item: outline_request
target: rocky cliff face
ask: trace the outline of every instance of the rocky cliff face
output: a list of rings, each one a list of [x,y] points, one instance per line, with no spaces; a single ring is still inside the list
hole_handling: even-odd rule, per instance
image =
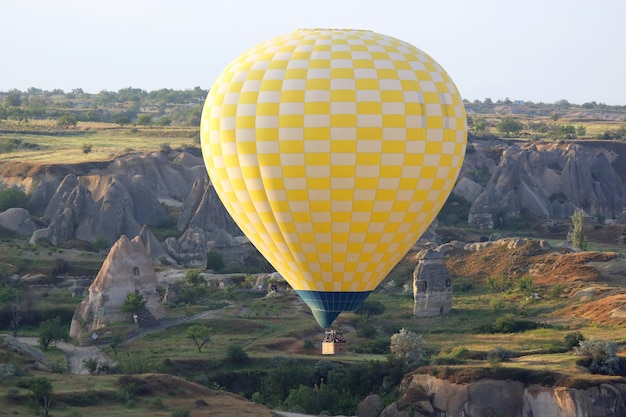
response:
[[[425,374],[409,374],[402,382],[399,393],[399,399],[384,410],[379,416],[392,417],[407,416],[410,409],[415,417],[451,417],[455,416],[474,417],[490,417],[498,415],[516,417],[562,417],[579,416],[614,417],[626,415],[626,383],[600,383],[584,389],[545,386],[536,384],[526,385],[522,382],[511,380],[497,380],[485,379],[469,383],[454,383]]]
[[[577,207],[592,216],[601,216],[608,219],[617,219],[626,207],[626,176],[622,165],[626,162],[626,143],[604,143],[582,142],[563,144],[543,144],[523,143],[504,145],[498,142],[484,142],[478,141],[473,144],[474,153],[468,156],[468,161],[461,175],[473,181],[481,172],[488,175],[488,181],[482,191],[473,201],[477,188],[466,180],[459,181],[454,192],[472,204],[468,219],[470,225],[481,228],[492,228],[500,226],[524,212],[546,218],[569,218]]]

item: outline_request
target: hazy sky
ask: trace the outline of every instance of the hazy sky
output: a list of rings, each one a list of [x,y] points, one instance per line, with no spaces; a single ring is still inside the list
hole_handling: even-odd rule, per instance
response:
[[[149,91],[161,88],[191,89],[197,86],[208,89],[222,69],[240,53],[262,41],[302,28],[329,27],[367,29],[401,39],[425,51],[447,70],[465,99],[516,99],[550,103],[563,99],[578,104],[591,101],[626,106],[626,0],[443,0],[318,0],[314,1],[272,0],[0,0],[0,91],[35,87],[47,90],[81,88],[88,92],[134,87]]]

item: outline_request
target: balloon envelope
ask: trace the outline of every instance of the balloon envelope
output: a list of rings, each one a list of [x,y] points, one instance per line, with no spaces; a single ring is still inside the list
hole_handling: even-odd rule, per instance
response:
[[[211,181],[226,208],[248,238],[311,308],[320,326],[328,327],[341,311],[355,311],[426,230],[443,205],[454,185],[462,164],[466,145],[466,116],[461,97],[449,76],[432,58],[412,45],[391,37],[364,30],[314,29],[296,31],[264,42],[240,55],[218,77],[207,96],[201,120],[201,140],[204,159]]]

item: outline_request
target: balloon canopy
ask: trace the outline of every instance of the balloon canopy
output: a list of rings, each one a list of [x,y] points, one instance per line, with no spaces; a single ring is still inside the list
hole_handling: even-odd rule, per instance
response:
[[[355,311],[416,242],[438,213],[455,185],[465,154],[467,130],[465,108],[456,87],[446,72],[428,55],[406,42],[370,31],[335,29],[309,29],[296,31],[264,42],[241,54],[221,73],[208,94],[202,114],[201,139],[204,161],[216,192],[235,221],[248,238],[310,307],[320,326],[328,327],[341,311]]]

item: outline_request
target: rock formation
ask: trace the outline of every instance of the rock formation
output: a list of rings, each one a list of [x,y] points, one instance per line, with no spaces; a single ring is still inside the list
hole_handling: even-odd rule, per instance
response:
[[[220,236],[242,236],[242,232],[234,222],[222,204],[209,180],[208,175],[205,173],[197,178],[192,187],[191,191],[184,202],[178,223],[178,229],[185,232],[178,239],[172,238],[166,239],[164,243],[168,251],[184,265],[194,266],[203,265],[206,261],[206,252],[213,247],[216,240]],[[229,239],[230,252],[238,252],[237,256],[230,256],[235,260],[246,256],[249,252],[242,243]],[[243,262],[239,259],[238,263],[228,265],[233,266],[241,266]],[[224,237],[220,240],[224,243]],[[230,259],[224,261],[230,262]]]
[[[88,290],[88,294],[77,308],[73,317],[70,330],[70,336],[78,338],[86,334],[91,334],[111,323],[130,320],[129,314],[120,312],[128,293],[138,291],[146,302],[144,310],[139,315],[146,318],[145,323],[151,323],[165,316],[165,311],[157,291],[158,282],[153,267],[152,262],[139,235],[130,240],[123,234],[112,247],[99,272]]]
[[[413,273],[414,305],[414,315],[420,317],[434,316],[450,312],[452,308],[452,278],[447,269],[444,263],[444,253],[437,250],[426,249],[417,254],[417,265]]]
[[[379,416],[392,417],[408,416],[407,409],[412,408],[415,417],[447,416],[484,417],[501,415],[530,417],[549,416],[580,416],[613,417],[626,415],[626,383],[599,383],[585,389],[546,386],[535,384],[526,385],[521,381],[484,379],[468,383],[453,383],[425,374],[408,374],[400,384],[399,399],[384,410]]]
[[[22,235],[31,235],[36,229],[36,225],[31,219],[28,210],[21,208],[10,208],[0,213],[0,226],[6,229]]]
[[[592,216],[602,216],[609,219],[617,218],[623,211],[626,206],[626,179],[622,179],[619,174],[623,170],[618,166],[624,163],[622,158],[626,155],[626,144],[612,144],[605,147],[586,142],[571,143],[564,146],[556,144],[533,144],[525,142],[507,146],[502,152],[497,166],[481,194],[472,203],[468,219],[470,225],[480,228],[492,228],[497,227],[519,216],[523,212],[546,218],[569,218],[577,207]],[[471,198],[472,194],[466,191],[467,183],[459,181],[456,193]],[[491,146],[488,144],[478,144],[478,148]],[[473,155],[470,160],[475,161],[477,157]],[[465,175],[470,175],[466,169]]]

